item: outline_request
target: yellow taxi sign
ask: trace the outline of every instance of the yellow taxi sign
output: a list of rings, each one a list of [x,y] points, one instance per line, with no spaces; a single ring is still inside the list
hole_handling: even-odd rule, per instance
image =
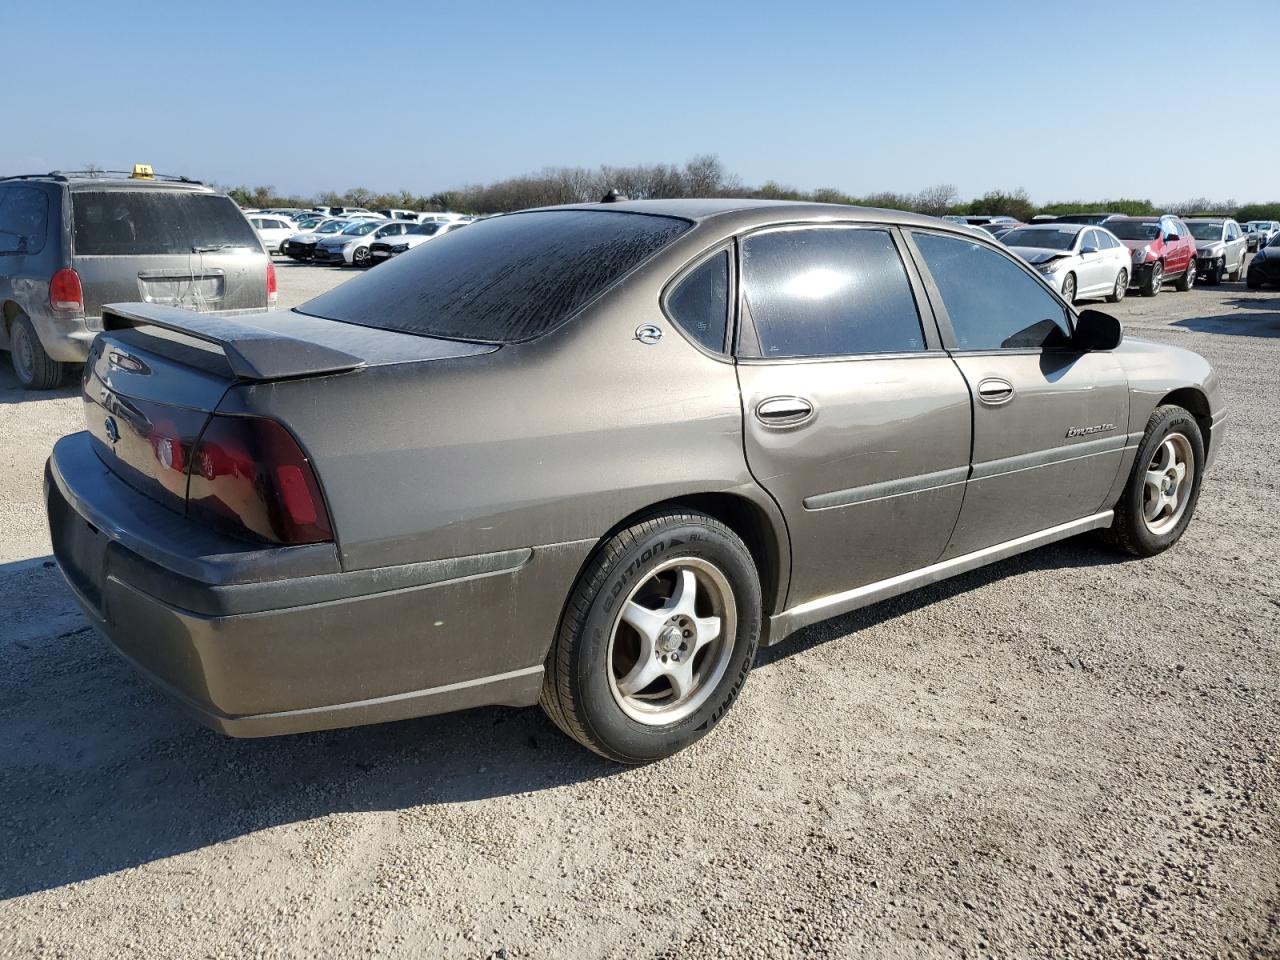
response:
[[[155,176],[151,165],[147,164],[135,163],[133,167],[131,178],[136,179],[149,179],[154,180]]]

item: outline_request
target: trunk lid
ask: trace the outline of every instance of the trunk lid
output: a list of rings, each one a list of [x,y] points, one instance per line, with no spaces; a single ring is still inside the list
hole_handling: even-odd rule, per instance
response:
[[[351,374],[367,366],[477,356],[495,351],[497,346],[443,340],[368,328],[276,310],[236,318],[215,316],[150,304],[107,305],[103,311],[104,332],[95,339],[87,361],[82,390],[87,428],[98,456],[113,473],[142,493],[178,512],[186,512],[190,469],[201,436],[227,390],[235,383]]]

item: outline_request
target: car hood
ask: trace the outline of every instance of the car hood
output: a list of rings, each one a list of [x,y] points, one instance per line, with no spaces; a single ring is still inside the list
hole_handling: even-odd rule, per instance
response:
[[[328,248],[340,248],[345,246],[354,240],[362,239],[362,238],[350,235],[327,235],[318,240],[318,245]]]
[[[1058,258],[1075,256],[1073,252],[1048,248],[1013,246],[1010,249],[1033,265],[1038,265]]]
[[[1196,241],[1196,248],[1198,253],[1219,252],[1225,249],[1226,243],[1221,240],[1216,240],[1212,241]]]

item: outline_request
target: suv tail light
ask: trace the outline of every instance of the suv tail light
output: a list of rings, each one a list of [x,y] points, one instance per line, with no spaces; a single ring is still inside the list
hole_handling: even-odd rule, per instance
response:
[[[51,277],[49,288],[49,305],[56,311],[65,312],[84,313],[84,304],[82,286],[77,272],[71,268],[61,268]]]
[[[310,463],[292,435],[276,421],[259,417],[238,417],[212,415],[192,455],[187,504],[187,515],[235,536],[280,544],[301,544],[333,541],[331,525],[320,486]]]
[[[267,266],[267,291],[269,304],[276,304],[278,297],[278,288],[276,271],[273,263],[269,258]]]

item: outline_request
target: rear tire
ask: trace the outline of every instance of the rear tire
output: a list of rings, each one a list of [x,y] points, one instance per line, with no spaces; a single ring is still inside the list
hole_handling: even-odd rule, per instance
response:
[[[704,736],[725,714],[739,695],[755,656],[761,628],[762,609],[759,576],[749,550],[731,529],[712,517],[693,511],[675,509],[653,514],[612,536],[591,558],[571,593],[547,661],[540,704],[560,729],[586,747],[615,762],[637,764],[668,757]]]
[[[1179,276],[1175,283],[1175,289],[1180,292],[1188,292],[1193,288],[1196,277],[1196,268],[1195,259],[1191,260],[1183,274]]]
[[[1174,404],[1157,407],[1150,419],[1137,452],[1128,482],[1116,506],[1112,527],[1102,532],[1104,539],[1116,548],[1140,557],[1152,556],[1170,547],[1181,537],[1192,517],[1198,500],[1205,457],[1203,438],[1197,420],[1185,409]],[[1168,495],[1172,501],[1164,508],[1157,510],[1160,495]],[[1184,470],[1181,479],[1177,478],[1177,459],[1183,457]],[[1176,455],[1168,458],[1163,454],[1171,450]]]
[[[1127,270],[1122,268],[1117,277],[1112,293],[1106,297],[1108,302],[1113,303],[1121,302],[1125,297],[1127,293],[1129,281],[1129,275]]]
[[[61,363],[50,358],[40,341],[29,318],[20,314],[13,322],[10,332],[11,359],[15,374],[21,385],[28,390],[45,390],[55,388],[63,381],[70,365]]]

